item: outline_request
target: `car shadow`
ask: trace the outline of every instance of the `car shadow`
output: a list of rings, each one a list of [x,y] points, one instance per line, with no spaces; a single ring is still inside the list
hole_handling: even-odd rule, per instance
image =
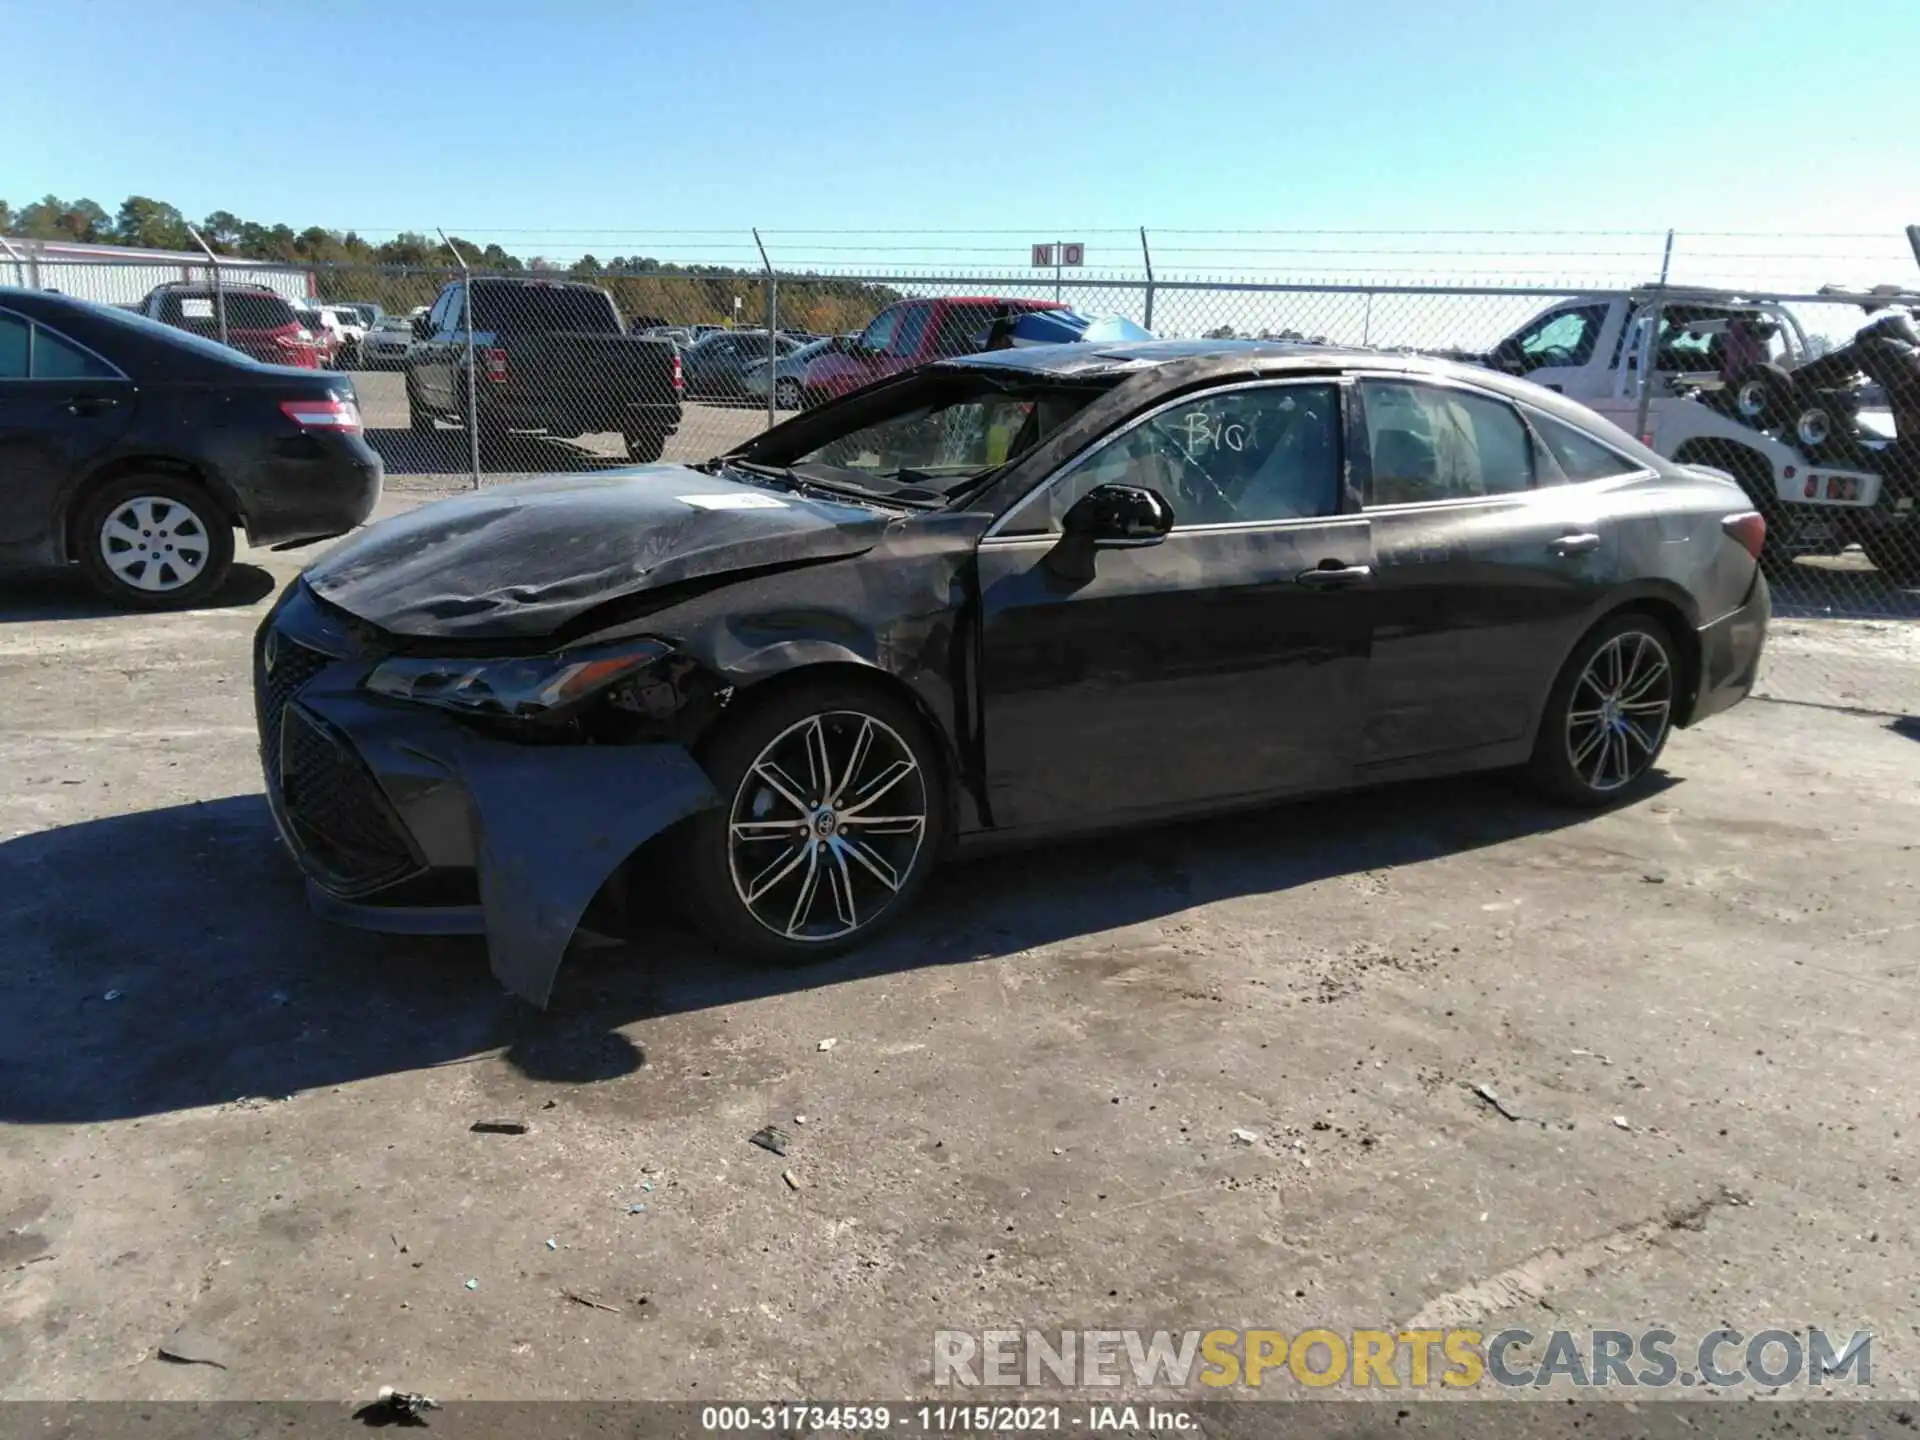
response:
[[[0,588],[0,624],[131,616],[149,613],[119,607],[94,591],[77,566],[9,579]],[[200,604],[186,608],[186,612],[250,607],[274,593],[280,582],[263,567],[236,562],[222,586]]]
[[[542,474],[603,470],[628,466],[631,462],[623,455],[599,452],[580,443],[541,435],[513,433],[484,441],[480,458],[482,473]],[[442,427],[425,433],[406,429],[370,429],[364,432],[367,442],[380,454],[388,475],[470,475],[472,462],[469,438],[463,429]]]
[[[720,954],[666,913],[636,944],[574,945],[550,1009],[540,1013],[504,992],[488,970],[480,940],[374,936],[317,921],[259,794],[121,815],[16,837],[0,844],[0,893],[10,897],[0,949],[0,1123],[87,1123],[239,1101],[271,1102],[306,1090],[498,1053],[530,1081],[585,1086],[636,1072],[648,1059],[621,1029],[633,1022],[926,967],[969,963],[1101,933],[1238,896],[1281,892],[1335,876],[1418,863],[1579,822],[1581,813],[1541,804],[1501,777],[1475,777],[1337,797],[1074,845],[976,859],[941,871],[915,916],[862,950],[808,967],[766,968]]]

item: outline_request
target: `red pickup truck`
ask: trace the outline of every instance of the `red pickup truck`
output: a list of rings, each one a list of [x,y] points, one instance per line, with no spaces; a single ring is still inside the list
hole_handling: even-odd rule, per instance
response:
[[[994,323],[1013,314],[1066,308],[1057,302],[989,297],[953,297],[901,301],[880,312],[857,338],[833,343],[807,366],[803,382],[803,400],[808,406],[849,392],[878,379],[934,360],[975,353],[985,348]]]

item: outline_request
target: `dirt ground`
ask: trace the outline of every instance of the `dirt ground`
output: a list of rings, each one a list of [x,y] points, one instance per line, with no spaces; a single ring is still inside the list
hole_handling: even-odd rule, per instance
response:
[[[377,939],[313,920],[260,797],[245,655],[258,615],[307,557],[250,554],[217,609],[145,619],[102,612],[73,584],[10,585],[0,607],[0,1397],[367,1399],[382,1383],[458,1398],[899,1397],[928,1394],[936,1328],[1396,1327],[1421,1314],[1482,1327],[1872,1331],[1876,1395],[1920,1392],[1920,1103],[1914,1082],[1920,959],[1920,728],[1886,715],[1756,699],[1673,741],[1657,795],[1597,818],[1544,809],[1499,777],[1402,788],[952,868],[916,919],[868,951],[808,970],[751,970],[671,927],[642,947],[576,954],[544,1015],[501,993],[476,942]],[[1812,685],[1838,633],[1816,617],[1784,623],[1779,656]],[[1890,646],[1873,671],[1897,695],[1912,694],[1920,657]],[[155,1351],[180,1330],[225,1366],[170,1364]],[[771,1122],[792,1136],[784,1159],[748,1142]],[[484,1121],[525,1122],[526,1134],[472,1133]]]

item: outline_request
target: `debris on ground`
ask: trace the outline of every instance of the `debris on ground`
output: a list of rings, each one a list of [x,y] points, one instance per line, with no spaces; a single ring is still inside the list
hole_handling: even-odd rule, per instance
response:
[[[464,1283],[464,1288],[470,1291],[477,1291],[479,1284],[477,1278],[469,1278]]]
[[[1576,1048],[1570,1051],[1571,1055],[1577,1057],[1585,1057],[1598,1059],[1603,1066],[1611,1066],[1613,1062],[1610,1057],[1601,1052],[1593,1051],[1581,1048]]]
[[[523,1135],[529,1132],[529,1127],[525,1122],[511,1121],[477,1121],[470,1126],[470,1133],[484,1134]]]
[[[803,1188],[801,1183],[790,1168],[782,1172],[782,1177],[784,1181],[791,1190],[797,1191]]]
[[[1289,1142],[1289,1148],[1298,1155],[1303,1168],[1311,1169],[1311,1162],[1304,1140],[1295,1139]]]
[[[228,1368],[225,1349],[206,1336],[184,1325],[174,1331],[156,1350],[159,1358],[178,1364],[205,1365],[224,1370]]]
[[[838,1042],[836,1038],[829,1037],[821,1040],[818,1044],[817,1049],[821,1052],[828,1052],[834,1049]]]
[[[769,1151],[777,1156],[785,1156],[791,1138],[786,1131],[777,1126],[768,1125],[755,1132],[750,1138],[750,1143]]]
[[[548,1250],[557,1250],[557,1243],[555,1238],[550,1237],[545,1240],[545,1245]]]
[[[355,1412],[354,1418],[375,1427],[391,1424],[422,1427],[425,1423],[422,1417],[425,1412],[440,1409],[440,1403],[428,1395],[398,1390],[390,1386],[381,1386],[375,1401]]]
[[[654,1188],[651,1182],[642,1181],[640,1189],[644,1192],[651,1193]]]
[[[807,1115],[801,1114],[794,1115],[794,1125],[803,1126],[809,1123]]]
[[[123,997],[123,991],[116,989],[110,989],[103,995],[103,999],[110,1002],[117,1001]],[[827,1044],[823,1044],[822,1048],[828,1048]]]
[[[397,1232],[390,1232],[390,1239],[399,1254],[405,1254],[409,1253],[409,1248],[405,1242],[400,1237]]]
[[[1616,1115],[1612,1117],[1612,1124],[1617,1128],[1622,1130],[1631,1132],[1633,1127],[1626,1117],[1622,1115]]]
[[[1513,1122],[1521,1121],[1523,1117],[1506,1105],[1496,1093],[1482,1081],[1470,1087],[1472,1093],[1504,1118]]]
[[[638,1214],[645,1213],[647,1208],[644,1203],[637,1202],[628,1204],[628,1214]]]
[[[616,1314],[624,1313],[618,1308],[604,1303],[572,1290],[562,1291],[564,1298],[574,1303],[590,1308]]]

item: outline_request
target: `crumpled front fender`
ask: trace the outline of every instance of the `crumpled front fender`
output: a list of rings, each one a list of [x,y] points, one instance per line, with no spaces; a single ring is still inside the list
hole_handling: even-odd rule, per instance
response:
[[[310,695],[299,702],[346,734],[430,863],[473,863],[491,968],[507,989],[544,1009],[568,944],[595,894],[619,865],[643,843],[720,800],[708,776],[683,746],[669,744],[621,746],[513,744],[476,733],[447,716],[369,704],[359,695]],[[329,918],[375,930],[421,927],[394,924],[378,905],[330,901],[321,908]]]
[[[678,745],[537,747],[511,745],[466,735],[456,764],[472,805],[476,858],[491,970],[509,990],[544,1009],[567,946],[589,903],[611,874],[640,845],[686,817],[720,802],[708,776],[686,751]]]

